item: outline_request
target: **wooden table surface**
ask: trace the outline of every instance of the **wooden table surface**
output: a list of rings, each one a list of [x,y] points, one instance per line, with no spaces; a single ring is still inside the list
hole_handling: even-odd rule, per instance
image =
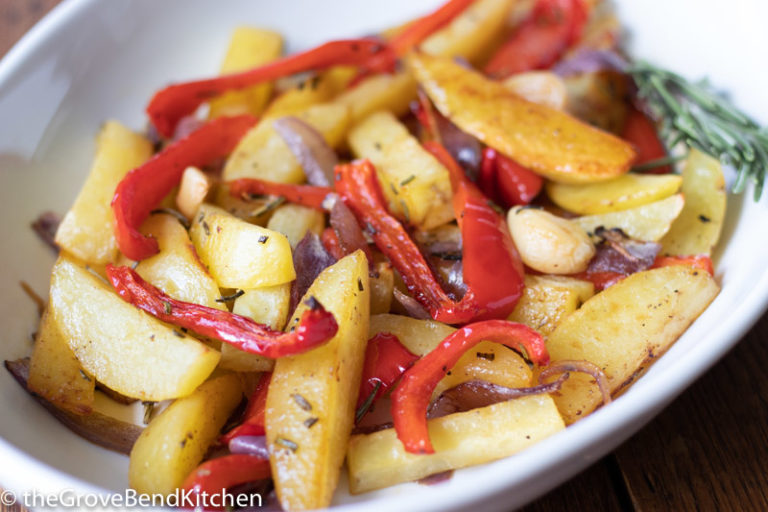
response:
[[[719,511],[768,511],[768,365],[768,315],[766,313],[734,350],[652,422],[616,450],[582,473],[523,509],[528,512],[599,510],[675,511],[684,510]],[[37,21],[60,0],[0,0],[0,57]],[[0,512],[7,510],[0,504]]]

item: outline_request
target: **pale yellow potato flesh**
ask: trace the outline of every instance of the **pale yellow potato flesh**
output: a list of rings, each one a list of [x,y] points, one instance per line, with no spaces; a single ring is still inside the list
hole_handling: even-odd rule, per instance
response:
[[[379,262],[375,264],[375,275],[370,277],[371,293],[371,315],[389,313],[393,299],[394,283],[394,272],[389,262]]]
[[[274,31],[243,26],[235,29],[232,35],[228,49],[221,66],[221,74],[225,75],[244,71],[261,66],[277,59],[281,56],[283,44],[282,36]],[[235,91],[231,91],[213,99],[209,103],[209,118],[244,114],[261,115],[272,94],[273,85],[270,81]]]
[[[436,452],[427,456],[406,453],[393,428],[366,435],[355,435],[350,441],[347,455],[350,489],[353,495],[401,483],[415,480],[437,473],[484,463],[512,455],[565,428],[563,421],[550,395],[535,395],[499,403],[486,407],[429,420],[429,435]]]
[[[551,200],[557,205],[566,210],[581,215],[604,214],[634,208],[664,199],[678,192],[682,183],[682,178],[678,175],[671,174],[661,175],[647,175],[630,173],[608,181],[586,184],[567,184],[552,182],[546,183],[546,191]]]
[[[100,279],[65,256],[61,256],[53,268],[49,307],[53,320],[85,371],[110,388],[124,395],[147,401],[159,401],[189,395],[212,373],[220,358],[219,352],[159,321],[123,300]]]
[[[664,199],[622,211],[576,217],[573,221],[583,228],[596,241],[598,237],[593,233],[601,226],[607,229],[619,228],[630,237],[637,240],[650,241],[658,241],[668,232],[671,226],[683,209],[685,202],[685,194],[676,194]]]
[[[589,299],[576,311],[563,320],[547,339],[547,347],[552,361],[565,360],[587,360],[601,368],[606,375],[611,393],[616,394],[628,386],[685,331],[718,294],[719,286],[706,271],[686,266],[670,266],[637,273],[630,276]],[[570,424],[586,416],[601,403],[602,397],[592,377],[582,374],[572,373],[554,399],[566,423]]]
[[[448,325],[432,320],[421,320],[401,315],[389,314],[371,315],[370,324],[369,339],[380,333],[391,333],[398,337],[399,341],[412,353],[419,356],[425,355],[432,350],[449,335],[453,333],[456,329]]]
[[[215,206],[202,204],[193,220],[189,233],[191,239],[201,260],[220,288],[250,289],[277,285],[289,282],[295,279],[296,275],[293,265],[291,248],[287,238],[282,234],[244,221]]]
[[[360,382],[369,325],[370,296],[367,259],[360,250],[324,270],[310,287],[304,298],[314,297],[334,316],[339,326],[337,334],[326,344],[302,354],[277,360],[269,389],[265,416],[267,443],[270,450],[272,473],[280,503],[286,510],[304,510],[328,507],[337,484],[354,419],[354,409]],[[307,306],[302,300],[289,326],[293,326]]]
[[[410,73],[402,70],[391,74],[383,73],[364,78],[357,86],[341,93],[334,99],[334,103],[345,106],[349,109],[353,123],[357,123],[377,111],[386,110],[397,116],[402,116],[408,112],[410,103],[417,95],[417,83]]]
[[[528,101],[544,105],[557,110],[563,110],[566,104],[567,96],[566,88],[562,78],[550,71],[530,71],[512,75],[503,81],[504,86],[512,92]]]
[[[410,68],[439,111],[463,130],[533,171],[555,181],[566,183],[589,183],[608,180],[627,173],[637,155],[631,145],[615,136],[592,127],[563,112],[525,100],[511,92],[501,83],[491,80],[476,72],[467,69],[449,59],[430,56],[423,53],[412,55],[408,62]]]
[[[685,206],[673,223],[669,231],[661,241],[663,254],[676,255],[693,255],[702,254],[709,255],[719,240],[725,215],[726,203],[726,191],[722,167],[718,161],[697,150],[691,150],[682,173],[682,191],[685,197]]]
[[[290,244],[291,248],[295,248],[308,232],[312,232],[320,237],[325,226],[325,217],[324,213],[316,209],[310,208],[296,204],[286,204],[276,209],[270,218],[266,227],[271,230],[279,232],[286,236]]]
[[[508,320],[525,324],[534,329],[546,337],[569,315],[575,311],[594,294],[594,285],[588,281],[562,276],[554,276],[544,275],[540,276],[526,275],[524,292]]]
[[[265,117],[242,138],[227,161],[223,173],[224,180],[229,181],[240,178],[255,178],[268,181],[286,183],[303,183],[306,178],[300,165],[281,136],[274,130],[272,123],[276,118]],[[331,147],[336,147],[343,141],[351,120],[348,106],[336,103],[326,103],[311,106],[299,113],[293,114],[317,130]]]
[[[129,486],[140,493],[169,495],[179,488],[190,473],[197,467],[220,432],[226,421],[243,397],[243,388],[240,378],[234,374],[224,374],[205,382],[190,395],[175,401],[150,422],[136,441],[130,454],[129,471]]]
[[[248,290],[234,302],[233,313],[248,317],[275,330],[282,330],[286,323],[289,313],[291,283],[286,283],[279,285]],[[229,344],[223,343],[221,349],[221,354],[220,368],[242,372],[271,371],[275,360],[240,350]]]
[[[97,149],[90,173],[82,187],[72,207],[65,215],[57,231],[55,239],[57,245],[85,262],[97,264],[104,264],[115,261],[118,254],[118,245],[113,233],[114,216],[110,205],[117,185],[128,172],[144,163],[152,154],[152,144],[144,137],[133,132],[116,121],[107,121],[97,137]]]
[[[34,348],[30,362],[27,388],[59,408],[78,414],[91,414],[94,397],[95,380],[83,371],[81,365],[53,319],[49,308],[44,313],[37,331]]]
[[[174,216],[167,214],[153,214],[142,225],[142,233],[156,239],[160,249],[158,253],[139,262],[135,268],[141,277],[175,299],[198,304],[217,309],[226,310],[226,305],[216,301],[221,295],[217,284],[208,273],[198,257],[193,244],[186,230]]]
[[[388,203],[388,208],[391,213],[405,222],[421,229],[431,229],[453,220],[454,215],[451,203],[452,192],[448,171],[440,162],[423,148],[418,140],[410,134],[405,126],[389,111],[381,111],[373,114],[355,126],[349,133],[348,142],[356,157],[369,159],[375,166],[381,189]]]
[[[275,118],[299,113],[316,104],[328,102],[345,89],[348,84],[357,74],[357,68],[345,66],[337,66],[315,77],[311,77],[279,95],[269,105],[264,115]]]

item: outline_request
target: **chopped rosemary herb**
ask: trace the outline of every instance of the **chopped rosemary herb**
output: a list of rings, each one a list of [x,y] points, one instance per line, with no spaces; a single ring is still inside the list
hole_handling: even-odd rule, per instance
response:
[[[204,219],[201,224],[202,224],[203,229],[206,236],[210,236],[211,232],[210,233],[210,228],[208,224]]]
[[[270,212],[275,209],[281,205],[285,202],[285,198],[281,196],[269,196],[274,198],[265,204],[251,212],[251,217],[258,217]]]
[[[416,177],[414,174],[411,175],[400,182],[400,186],[402,187],[407,185],[417,178]]]
[[[295,452],[298,450],[298,446],[295,442],[288,439],[282,437],[278,437],[275,441],[275,444],[277,444],[286,448],[293,452]]]
[[[702,214],[701,213],[698,217],[699,220],[703,223],[707,223],[711,222],[711,219],[708,217]]]
[[[304,426],[308,429],[313,427],[319,420],[319,418],[315,417],[310,417],[303,422]]]
[[[390,182],[389,184],[392,192],[394,195],[398,195],[399,193],[397,189],[394,184]]]
[[[182,332],[178,331],[175,329],[173,329],[172,332],[174,335],[182,339],[186,337]]]
[[[143,424],[148,425],[152,418],[154,412],[154,408],[157,402],[149,401],[143,401],[142,404],[144,407]]]
[[[214,300],[219,303],[224,303],[232,301],[240,297],[245,294],[245,291],[241,289],[237,290],[237,291],[230,295],[220,297]]]
[[[631,170],[634,172],[643,172],[660,167],[677,163],[685,159],[688,155],[681,155],[679,156],[668,156],[656,159],[639,165],[633,166]]]
[[[269,237],[266,235],[260,235],[258,239],[258,243],[263,244],[265,244],[268,240]]]
[[[189,220],[180,212],[172,208],[159,208],[151,211],[150,214],[165,214],[170,215],[174,217],[188,230],[190,226]]]
[[[364,287],[361,278],[358,277],[357,284],[358,282],[358,290],[362,292],[363,290],[364,292]]]
[[[312,404],[301,395],[297,393],[294,393],[290,395],[300,408],[306,411],[312,411]]]
[[[92,380],[82,369],[80,370],[79,371],[81,376],[85,381],[89,382]]]
[[[410,223],[410,214],[409,209],[406,202],[405,201],[401,199],[400,202],[402,207],[403,213],[404,219],[405,217],[406,222]]]
[[[170,315],[172,312],[172,304],[166,301],[162,301],[163,303],[164,308],[164,312],[166,315]]]
[[[378,381],[372,391],[361,405],[356,412],[355,418],[355,422],[358,423],[362,418],[370,409],[377,394],[381,386],[381,381]]]

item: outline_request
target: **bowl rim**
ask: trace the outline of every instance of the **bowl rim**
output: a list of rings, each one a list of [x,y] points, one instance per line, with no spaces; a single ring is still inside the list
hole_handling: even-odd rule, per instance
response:
[[[370,501],[337,505],[338,510],[411,509],[416,502],[420,504],[419,510],[439,510],[446,506],[457,507],[492,498],[514,485],[535,479],[553,469],[557,461],[582,455],[581,468],[591,464],[640,428],[735,346],[768,308],[768,267],[729,316],[737,320],[720,323],[687,352],[685,358],[657,373],[653,381],[632,390],[633,400],[616,399],[609,407],[600,409],[577,423],[513,456],[481,466],[463,486],[440,486],[437,494],[430,487],[410,488],[408,493],[374,498]],[[0,465],[0,482],[10,491],[25,490],[30,487],[25,481],[32,474],[37,481],[45,481],[48,488],[73,489],[79,493],[111,494],[112,492],[55,468],[21,450],[4,438],[0,437],[0,460],[7,463]],[[71,20],[84,15],[100,2],[96,0],[64,0],[41,19],[10,49],[0,62],[0,90],[12,79],[29,56],[39,51],[68,26]],[[576,473],[571,470],[558,473],[551,477],[549,490]],[[511,468],[519,463],[530,469],[525,475],[504,474],[507,466]],[[556,441],[566,435],[570,442],[555,449]],[[617,432],[622,434],[606,444],[606,435]],[[483,492],[466,492],[474,483]],[[723,340],[712,347],[713,339]],[[745,194],[738,200],[749,201]],[[530,498],[542,491],[540,487]],[[7,468],[13,460],[13,469]]]

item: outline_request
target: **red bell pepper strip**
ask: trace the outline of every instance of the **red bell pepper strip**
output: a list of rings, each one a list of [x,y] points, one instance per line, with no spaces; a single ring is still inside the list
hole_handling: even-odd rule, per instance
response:
[[[650,268],[658,268],[675,265],[686,265],[694,268],[698,268],[707,271],[710,275],[714,275],[714,269],[712,261],[710,257],[706,255],[691,255],[687,256],[658,256]]]
[[[382,396],[418,358],[402,345],[396,335],[389,333],[378,333],[368,341],[366,351],[361,384],[359,390],[357,407],[360,408],[368,399],[372,403]]]
[[[244,414],[242,423],[221,436],[219,440],[221,444],[228,444],[232,439],[242,436],[260,436],[265,435],[265,412],[268,389],[272,376],[272,372],[266,372],[261,375],[260,379],[249,400]]]
[[[426,308],[434,319],[444,322],[458,324],[480,319],[505,318],[512,312],[523,291],[523,267],[502,216],[497,213],[441,145],[431,143],[424,146],[449,167],[454,193],[453,204],[462,234],[463,244],[463,277],[468,289],[461,301],[456,302],[443,290],[423,256],[400,223],[387,211],[373,165],[367,159],[336,167],[337,190],[362,223],[369,226],[374,242],[398,270],[412,296]]]
[[[180,301],[172,298],[142,279],[134,270],[126,266],[116,267],[109,263],[106,268],[107,277],[121,298],[162,321],[186,328],[200,335],[226,342],[241,350],[271,358],[277,358],[302,353],[326,342],[336,334],[338,326],[332,314],[324,309],[320,303],[312,298],[309,310],[304,312],[298,325],[290,332],[275,331],[246,317],[197,304]]]
[[[643,112],[635,108],[630,108],[622,133],[622,138],[633,144],[636,149],[638,157],[636,165],[640,165],[664,158],[668,156],[665,146],[660,139],[655,125]],[[663,165],[649,170],[648,173],[657,174],[664,174],[673,172],[671,166],[667,165]]]
[[[494,55],[484,69],[485,73],[495,78],[504,78],[517,73],[538,69],[546,69],[556,62],[566,50],[580,39],[587,16],[587,10],[582,0],[538,0],[531,14],[505,44]]]
[[[170,145],[147,162],[129,172],[117,186],[111,205],[114,215],[114,229],[119,249],[129,258],[137,261],[149,257],[158,252],[157,240],[145,236],[139,231],[139,227],[149,214],[180,181],[184,170],[189,166],[201,167],[227,156],[234,148],[243,135],[255,124],[256,119],[249,115],[231,117],[221,117],[209,122],[187,136]]]
[[[372,39],[349,39],[329,42],[304,52],[295,54],[247,71],[213,78],[171,85],[157,92],[148,105],[146,110],[157,131],[167,138],[173,134],[176,125],[181,118],[192,113],[204,102],[231,90],[236,90],[302,72],[320,70],[338,65],[357,66],[371,72],[393,71],[395,63],[395,57],[388,46]]]
[[[225,510],[224,494],[227,489],[243,484],[269,478],[271,475],[270,460],[247,454],[232,454],[226,456],[210,460],[202,464],[187,477],[182,485],[182,489],[190,491],[204,499],[207,503],[199,503],[207,510]]]
[[[593,283],[596,291],[601,291],[617,283],[627,277],[627,274],[612,271],[592,272],[585,272],[587,271],[574,274],[570,277],[589,281]]]
[[[341,246],[338,236],[333,228],[328,227],[324,230],[321,236],[321,241],[326,250],[338,261],[346,255]]]
[[[481,170],[483,181],[481,187],[485,184],[484,191],[495,187],[486,185],[486,180],[491,180],[494,176],[496,189],[501,204],[507,207],[529,204],[539,193],[543,185],[543,179],[537,174],[491,148],[485,148],[482,155]]]
[[[311,208],[323,210],[323,203],[328,194],[333,193],[333,189],[326,187],[307,185],[299,185],[271,182],[250,178],[242,178],[229,182],[230,196],[241,198],[250,195],[270,195],[284,197],[287,201]]]
[[[503,344],[517,351],[523,350],[530,361],[538,365],[546,365],[549,361],[549,356],[542,336],[526,325],[502,320],[488,320],[467,325],[456,331],[443,340],[436,348],[424,356],[402,375],[401,382],[392,395],[391,411],[397,436],[403,444],[407,452],[415,454],[429,454],[434,452],[429,436],[426,416],[430,398],[437,384],[458,361],[463,354],[482,341],[490,341]]]

